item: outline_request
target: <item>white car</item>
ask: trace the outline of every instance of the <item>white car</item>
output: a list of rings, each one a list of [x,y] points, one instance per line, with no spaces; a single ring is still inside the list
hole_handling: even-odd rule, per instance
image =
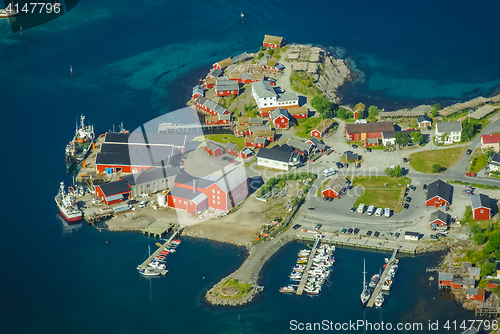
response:
[[[144,208],[146,205],[146,200],[145,202],[144,200],[140,202],[139,206],[140,208]]]
[[[372,205],[371,204],[368,208],[367,213],[367,215],[371,215],[370,216],[374,213],[375,209],[376,208]]]
[[[391,217],[390,216],[390,210],[389,208],[385,208],[384,211],[384,216],[387,218]]]
[[[338,172],[333,168],[328,168],[330,169],[325,169],[324,172],[324,176],[327,177],[333,175],[334,175]]]

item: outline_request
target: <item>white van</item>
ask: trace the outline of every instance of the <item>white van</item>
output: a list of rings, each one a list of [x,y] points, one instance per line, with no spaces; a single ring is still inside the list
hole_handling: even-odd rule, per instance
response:
[[[375,209],[376,208],[372,205],[371,204],[368,208],[367,213],[367,215],[371,215],[370,216],[374,213]]]
[[[337,174],[336,173],[336,170],[332,168],[328,169],[325,169],[324,172],[324,176],[327,177],[333,175]]]
[[[358,213],[361,213],[361,215],[364,211],[364,204],[359,204],[358,209]]]
[[[390,217],[390,210],[389,208],[385,208],[384,213],[384,214],[386,218]]]
[[[377,208],[375,212],[375,216],[382,216],[383,213],[383,209],[381,208]]]

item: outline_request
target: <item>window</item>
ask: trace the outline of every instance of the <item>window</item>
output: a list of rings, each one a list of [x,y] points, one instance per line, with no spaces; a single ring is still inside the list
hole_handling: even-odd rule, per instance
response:
[[[484,210],[482,209],[481,208],[480,213],[484,213]]]
[[[212,192],[215,193],[215,189],[213,189]]]
[[[215,200],[213,200],[213,203],[215,203]]]
[[[215,198],[215,195],[213,195],[213,198]]]
[[[284,123],[285,121],[285,119],[282,119],[281,122]]]
[[[186,204],[186,201],[184,201],[184,204]]]
[[[218,189],[217,194],[220,194],[220,191]]]
[[[217,196],[218,201],[220,198],[220,196]]]
[[[176,199],[173,199],[174,203],[176,202]]]
[[[220,204],[220,201],[218,201],[217,204]]]

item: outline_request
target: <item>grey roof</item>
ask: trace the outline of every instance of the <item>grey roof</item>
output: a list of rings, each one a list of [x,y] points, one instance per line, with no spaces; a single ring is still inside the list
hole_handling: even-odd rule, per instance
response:
[[[462,125],[460,121],[457,121],[453,122],[439,122],[436,124],[436,128],[437,132],[442,133],[461,132],[462,130]]]
[[[490,210],[492,209],[490,199],[487,195],[483,194],[473,194],[471,198],[471,205],[473,210],[479,208],[486,208]]]
[[[239,91],[239,85],[237,81],[225,79],[218,79],[215,87],[216,92],[223,91],[235,91],[233,90]]]
[[[298,96],[296,92],[290,91],[292,92],[285,92],[280,94],[277,99],[277,102],[296,101],[298,101]]]
[[[255,139],[255,143],[262,144],[266,145],[265,144],[267,139],[263,137],[256,137]]]
[[[256,130],[271,130],[271,126],[268,122],[267,124],[257,125],[255,125],[249,126],[249,130],[251,134],[252,133]]]
[[[228,149],[238,151],[239,151],[239,149],[237,145],[233,143],[229,142],[225,145],[226,149]]]
[[[416,232],[405,231],[405,236],[414,236],[418,237],[420,235],[418,234],[420,233]]]
[[[491,162],[489,163],[496,164],[500,164],[500,154],[498,153],[494,153],[491,159]]]
[[[439,272],[438,275],[438,281],[452,281],[453,279],[453,273],[449,273]]]
[[[252,87],[255,92],[259,98],[270,97],[276,97],[276,93],[271,85],[269,81],[259,81],[252,83]]]
[[[246,52],[244,52],[242,53],[237,55],[233,57],[232,58],[233,63],[236,63],[242,60],[244,60],[250,57],[249,56]]]
[[[475,284],[475,279],[471,278],[464,278],[463,280],[463,284],[466,285],[470,285],[474,286]]]
[[[204,194],[201,192],[197,192],[199,191],[193,192],[193,189],[189,189],[177,186],[175,186],[170,190],[169,195],[176,197],[179,197],[186,200],[192,200],[194,199],[201,194]]]
[[[481,270],[481,268],[479,267],[469,267],[468,270],[469,270],[469,274],[473,276],[480,276]]]
[[[253,154],[254,152],[254,151],[247,147],[246,147],[242,150],[242,153],[249,155],[247,154]]]
[[[289,163],[291,156],[289,149],[288,150],[284,149],[279,149],[281,148],[277,145],[270,149],[264,148],[260,148],[258,153],[257,154],[257,158],[270,159],[268,160],[278,161],[286,163]]]
[[[478,294],[478,288],[468,288],[467,290],[467,294],[476,295]]]
[[[347,162],[349,160],[358,160],[359,158],[358,154],[353,153],[349,152],[346,154],[346,158]]]
[[[213,68],[210,70],[208,75],[211,76],[218,77],[223,73],[221,69],[215,68]]]
[[[346,125],[346,129],[348,134],[360,133],[364,133],[383,132],[394,131],[394,124],[391,122],[377,122],[373,123],[368,123],[348,124]]]
[[[436,196],[437,196],[445,200],[449,203],[451,204],[452,190],[452,186],[449,184],[441,180],[437,180],[429,184],[427,194],[426,201],[430,200],[431,199]]]
[[[347,187],[348,183],[348,180],[343,177],[339,175],[337,175],[337,176],[330,179],[326,185],[325,184],[324,190],[330,189],[337,193],[337,194]]]
[[[218,148],[222,149],[223,152],[224,150],[224,148],[222,144],[209,140],[207,140],[205,144],[208,148],[212,151],[216,150]]]
[[[244,182],[246,182],[248,178],[243,168],[236,167],[232,166],[228,166],[223,169],[211,174],[211,176],[215,177],[220,176],[215,183],[227,194],[233,190]]]
[[[130,191],[131,189],[129,185],[126,181],[120,180],[118,181],[96,185],[96,187],[99,187],[102,191],[104,195],[104,196],[108,197],[113,195]]]
[[[286,143],[287,145],[299,150],[306,151],[309,153],[313,145],[313,144],[300,141],[290,138]]]
[[[154,168],[140,173],[128,175],[121,178],[123,180],[127,182],[131,186],[147,183],[168,178],[169,177],[174,176],[178,174],[178,170],[170,166],[159,168]]]
[[[448,222],[448,214],[440,210],[436,210],[438,211],[433,212],[430,217],[430,222],[432,222],[436,220],[440,220],[447,224]]]
[[[193,87],[192,95],[194,96],[196,94],[202,94],[200,95],[204,96],[204,89],[198,85],[197,85]]]
[[[420,115],[422,116],[418,116],[417,121],[419,124],[425,121],[429,122],[433,122],[432,121],[429,117],[425,115]]]
[[[101,144],[101,150],[96,157],[96,164],[105,165],[116,165],[139,166],[160,166],[162,161],[168,164],[173,152],[173,147],[169,146],[155,146],[135,145],[113,144]]]
[[[319,149],[323,149],[327,146],[322,141],[315,137],[310,138],[307,142],[311,142],[313,145]]]
[[[199,204],[208,198],[204,193],[199,193],[197,196],[190,200],[195,204],[196,205],[198,205]]]
[[[283,109],[279,107],[278,108],[270,112],[270,115],[273,120],[274,120],[280,116],[281,115],[282,115],[288,119],[290,119],[288,111],[285,109]]]

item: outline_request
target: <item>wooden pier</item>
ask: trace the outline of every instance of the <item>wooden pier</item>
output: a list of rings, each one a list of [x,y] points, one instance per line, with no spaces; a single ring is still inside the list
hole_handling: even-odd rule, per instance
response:
[[[303,291],[309,275],[309,271],[313,263],[313,260],[316,254],[316,249],[320,241],[320,238],[317,238],[314,244],[309,257],[308,262],[305,269],[298,286],[296,293],[298,295],[302,295]]]
[[[203,124],[199,123],[185,124],[177,124],[161,123],[159,124],[158,133],[169,133],[169,131],[187,131],[185,132],[193,131],[197,131],[205,129],[210,129],[227,128],[225,127],[232,128],[235,126],[236,122],[231,122],[227,124]]]
[[[159,238],[163,237],[174,225],[174,224],[156,221],[150,225],[146,228],[145,228],[143,232],[145,236]]]
[[[426,272],[438,272],[442,270],[442,268],[440,267],[427,267],[426,270]]]
[[[500,303],[494,303],[490,301],[484,301],[482,302],[478,302],[475,312],[476,316],[480,316],[485,317],[485,316],[490,317],[497,317],[500,313]]]
[[[374,289],[366,306],[369,307],[373,307],[375,302],[376,297],[377,297],[382,290],[382,286],[386,276],[388,275],[388,272],[393,264],[394,264],[396,255],[398,251],[398,248],[394,248],[393,253],[386,266],[375,288]]]
[[[166,242],[162,245],[149,257],[141,264],[137,266],[137,270],[145,269],[148,268],[148,264],[157,256],[164,250],[165,250],[170,243],[182,230],[182,228],[178,228]],[[166,269],[155,269],[153,270],[158,271],[161,275],[166,275],[169,271]]]

